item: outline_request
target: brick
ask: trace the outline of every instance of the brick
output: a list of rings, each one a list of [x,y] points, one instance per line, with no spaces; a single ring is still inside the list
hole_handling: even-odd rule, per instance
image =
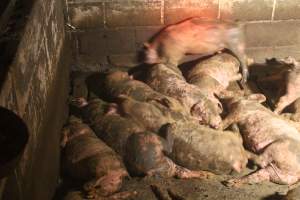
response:
[[[105,33],[107,40],[107,50],[109,54],[123,54],[132,53],[136,51],[135,44],[135,33],[134,29],[116,29],[114,30],[106,30],[106,33]]]
[[[105,56],[107,52],[106,45],[107,45],[105,37],[106,37],[104,31],[90,31],[88,32],[80,32],[76,33],[76,35],[78,43],[78,54],[81,55],[89,56],[95,59],[96,60],[102,60],[103,56]]]
[[[253,47],[274,46],[287,46],[291,45],[298,44],[300,40],[300,34],[299,36],[300,28],[300,22],[296,21],[282,21],[280,22],[275,22],[255,23],[251,23],[246,25],[245,27],[246,41],[247,47]]]
[[[221,19],[228,19],[244,21],[259,20],[271,20],[273,7],[273,1],[275,0],[250,0],[252,1],[246,0],[221,0],[220,5]]]
[[[99,58],[95,59],[95,58],[88,55],[79,55],[76,59],[76,64],[72,65],[71,70],[71,71],[90,72],[96,72],[105,71],[108,67],[106,56],[104,55]]]
[[[275,12],[274,19],[276,20],[281,19],[279,20],[290,19],[300,19],[300,11],[299,13],[300,5],[300,0],[277,0],[276,6],[275,8]]]
[[[217,18],[218,16],[218,0],[200,0],[202,1],[196,0],[177,0],[175,3],[174,0],[165,0],[164,13],[165,11],[165,24],[170,24],[175,23],[187,18],[196,16],[213,18]]]
[[[106,17],[106,24],[108,27],[131,26],[140,26],[161,25],[161,0],[131,0],[133,1],[125,0],[117,0],[112,2],[107,2],[105,7]]]
[[[135,44],[136,42],[136,48],[139,49],[143,46],[143,43],[147,41],[153,36],[160,31],[163,27],[161,26],[157,26],[153,27],[140,27],[136,28],[135,33],[136,38]]]
[[[103,11],[103,5],[101,4],[99,5],[74,5],[69,7],[69,10],[70,24],[79,29],[87,29],[100,28],[104,26]]]

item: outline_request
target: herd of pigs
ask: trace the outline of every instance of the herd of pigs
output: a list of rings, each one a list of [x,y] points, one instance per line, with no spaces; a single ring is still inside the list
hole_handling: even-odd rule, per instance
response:
[[[224,183],[229,187],[240,187],[244,184],[253,184],[264,181],[290,185],[296,184],[300,178],[300,127],[299,118],[291,114],[287,116],[280,113],[300,96],[300,66],[291,56],[279,62],[290,68],[285,73],[273,74],[269,79],[280,76],[286,77],[282,95],[278,101],[274,112],[262,103],[267,99],[262,93],[247,94],[242,90],[235,92],[227,89],[230,84],[237,81],[246,82],[248,76],[247,63],[240,28],[232,23],[191,18],[177,24],[169,26],[156,35],[149,43],[145,44],[145,67],[133,73],[114,71],[105,74],[101,90],[105,93],[106,101],[100,98],[74,98],[72,102],[80,111],[80,116],[71,115],[62,132],[62,165],[68,176],[83,182],[82,190],[86,198],[109,199],[125,199],[135,195],[135,191],[119,192],[125,177],[146,177],[146,176],[208,179],[219,174],[229,174],[234,171],[239,173],[245,169],[249,160],[259,167],[256,171],[248,175],[228,180]],[[179,61],[186,54],[214,54],[215,54],[194,64],[193,66],[183,70],[178,69]],[[224,48],[229,49],[233,54],[218,52]]]

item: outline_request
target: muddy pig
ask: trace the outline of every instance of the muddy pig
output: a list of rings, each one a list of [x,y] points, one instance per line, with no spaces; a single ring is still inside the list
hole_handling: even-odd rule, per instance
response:
[[[236,133],[228,131],[220,131],[194,123],[181,122],[177,122],[172,124],[167,125],[165,131],[169,134],[174,135],[174,143],[173,150],[170,156],[177,164],[195,170],[207,170],[219,174],[228,174],[233,170],[240,173],[246,166],[248,159],[247,154],[243,146],[242,138]]]
[[[63,136],[61,144],[63,148],[63,167],[70,176],[77,179],[85,182],[83,188],[87,192],[89,197],[94,197],[98,194],[101,196],[108,196],[116,192],[121,188],[123,179],[128,176],[127,171],[122,162],[120,157],[109,147],[97,137],[91,129],[79,119],[74,117],[71,117],[67,126],[63,130]]]
[[[300,134],[296,127],[290,122],[285,120],[268,109],[261,104],[265,99],[264,95],[260,94],[253,94],[246,97],[234,98],[226,102],[230,112],[223,122],[223,129],[233,123],[237,123],[240,129],[246,149],[252,151],[251,158],[261,169],[252,174],[236,179],[232,179],[227,182],[228,185],[237,186],[246,183],[255,183],[266,180],[281,184],[293,184],[297,182],[300,176],[300,160],[298,159],[300,155]]]
[[[132,174],[141,176],[145,175],[150,176],[156,176],[169,177],[176,176],[180,178],[191,178],[196,177],[200,178],[207,177],[211,173],[199,171],[191,171],[176,165],[168,158],[166,157],[164,153],[171,152],[173,143],[172,142],[172,137],[168,136],[163,138],[153,133],[145,131],[143,127],[128,116],[123,118],[118,112],[118,109],[115,104],[109,104],[113,107],[104,115],[100,113],[99,117],[94,117],[95,121],[90,122],[92,127],[99,137],[103,138],[105,142],[118,152],[119,152],[125,161],[128,169]],[[82,108],[91,111],[88,107],[88,103]],[[91,106],[95,107],[95,103]]]
[[[143,102],[137,101],[129,97],[125,96],[119,96],[118,101],[119,108],[121,115],[130,117],[136,121],[140,123],[148,130],[154,132],[158,132],[163,125],[167,123],[170,123],[175,122],[179,120],[190,121],[195,121],[195,119],[191,118],[188,116],[183,115],[179,112],[175,112],[156,102],[157,101],[149,102]]]
[[[231,55],[227,53],[221,53],[223,54],[218,54],[198,63],[189,70],[187,72],[185,76],[187,81],[191,84],[195,85],[200,88],[203,93],[211,99],[215,98],[215,95],[220,95],[220,94],[224,95],[224,93],[230,93],[226,90],[230,83],[230,82],[240,80],[242,77],[239,71],[239,63],[237,59]]]
[[[217,128],[221,122],[220,114],[222,111],[222,104],[216,99],[211,99],[207,98],[197,86],[187,83],[182,75],[175,72],[164,64],[158,64],[149,68],[145,81],[150,87],[159,92],[165,95],[170,96],[176,99],[183,104],[193,117],[194,117],[202,124],[208,125]]]
[[[145,132],[139,134],[131,135],[128,139],[126,151],[125,161],[128,167],[130,173],[139,176],[152,176],[167,177],[190,178],[206,178],[212,176],[213,174],[209,172],[199,170],[197,171],[192,171],[175,164],[171,159],[166,156],[167,154],[171,153],[173,145],[173,138],[170,133],[163,138],[154,133],[149,132]]]
[[[288,192],[283,198],[280,199],[283,200],[299,200],[300,198],[300,188],[298,185],[298,187],[293,189],[289,191]]]
[[[198,17],[192,17],[176,24],[170,25],[164,29],[150,40],[150,42],[144,44],[145,54],[145,63],[151,64],[160,63],[168,64],[177,66],[182,58],[187,54],[193,54],[210,55],[224,49],[228,49],[239,59],[243,76],[243,80],[246,82],[248,75],[248,71],[246,61],[245,48],[243,35],[241,27],[234,23],[211,19],[205,19]]]
[[[165,105],[169,108],[175,111],[188,114],[182,105],[175,99],[171,97],[166,96],[155,91],[145,83],[134,79],[125,72],[117,71],[106,75],[104,83],[104,89],[107,95],[111,98],[116,98],[121,95],[125,95],[139,101],[149,101],[153,100],[159,102],[163,105]]]

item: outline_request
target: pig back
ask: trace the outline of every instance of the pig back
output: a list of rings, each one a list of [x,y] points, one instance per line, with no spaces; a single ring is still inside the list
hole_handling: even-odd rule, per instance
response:
[[[100,120],[94,123],[93,122],[92,128],[95,132],[97,136],[103,140],[109,146],[122,156],[124,155],[125,151],[125,147],[127,140],[130,135],[138,133],[144,131],[145,129],[144,127],[129,117],[122,117],[119,115],[107,115]]]
[[[227,131],[219,131],[193,123],[179,123],[170,124],[166,131],[170,131],[174,136],[174,143],[173,150],[171,154],[171,158],[178,164],[187,168],[195,170],[206,170],[211,171],[218,174],[226,174],[231,172],[235,163],[241,163],[241,167],[245,167],[247,160],[245,151],[243,147],[241,138],[235,133]]]
[[[63,150],[63,167],[70,176],[77,179],[82,180],[89,180],[100,175],[100,174],[105,175],[108,171],[119,170],[125,170],[124,166],[119,156],[109,147],[92,133],[88,134],[81,135],[73,139],[67,143]]]

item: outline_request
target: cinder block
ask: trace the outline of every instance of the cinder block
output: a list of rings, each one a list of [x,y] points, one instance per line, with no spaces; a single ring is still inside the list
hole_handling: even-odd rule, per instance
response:
[[[274,19],[276,20],[281,19],[279,20],[286,19],[300,19],[300,11],[299,13],[300,7],[300,0],[277,0],[276,4],[275,11]]]
[[[161,26],[157,26],[153,27],[137,27],[135,30],[136,42],[135,40],[136,46],[136,48],[139,49],[143,46],[143,43],[147,41],[157,33],[164,27]]]
[[[106,30],[105,33],[107,41],[107,50],[109,54],[123,54],[132,53],[136,51],[135,44],[135,30],[133,29],[116,29],[112,30]]]
[[[279,22],[274,22],[256,23],[252,23],[246,24],[245,28],[246,40],[247,47],[258,47],[281,46],[287,46],[292,45],[299,44],[300,40],[300,21],[281,21]]]
[[[74,38],[77,39],[78,45],[78,53],[79,57],[81,55],[88,56],[95,59],[96,61],[99,60],[103,60],[103,58],[107,53],[107,45],[105,33],[103,30],[99,30],[101,31],[97,31],[79,32],[74,34],[76,34]]]
[[[165,24],[170,24],[178,22],[187,18],[196,16],[212,18],[217,18],[218,16],[218,0],[200,0],[202,1],[196,0],[165,0],[164,9],[165,20]]]
[[[102,57],[95,59],[97,58],[87,55],[79,55],[76,59],[76,63],[72,65],[71,70],[71,71],[90,72],[99,72],[104,71],[109,68],[108,67],[107,59],[105,55],[101,56]]]
[[[133,54],[127,54],[113,55],[109,55],[108,57],[108,61],[112,66],[119,67],[133,67],[138,65],[138,58],[136,54],[132,53]]]
[[[221,15],[221,19],[228,19],[244,21],[257,20],[271,20],[272,13],[273,7],[273,1],[275,0],[250,0],[252,1],[246,0],[220,0]]]
[[[78,29],[84,29],[101,28],[104,26],[103,11],[103,6],[102,4],[96,5],[87,5],[82,4],[78,5],[73,5],[69,7],[69,16],[71,25]]]
[[[294,57],[299,60],[300,58],[300,46],[298,45],[292,45],[294,46],[290,46],[272,47],[262,47],[250,48],[246,49],[247,56],[250,58],[253,58],[256,63],[264,63],[265,61],[265,59],[275,58],[279,59],[284,58],[288,56],[290,56]]]
[[[131,26],[140,26],[161,25],[161,0],[136,0],[130,1],[126,0],[115,0],[117,1],[107,2],[105,7],[106,19],[106,24],[108,27]]]

